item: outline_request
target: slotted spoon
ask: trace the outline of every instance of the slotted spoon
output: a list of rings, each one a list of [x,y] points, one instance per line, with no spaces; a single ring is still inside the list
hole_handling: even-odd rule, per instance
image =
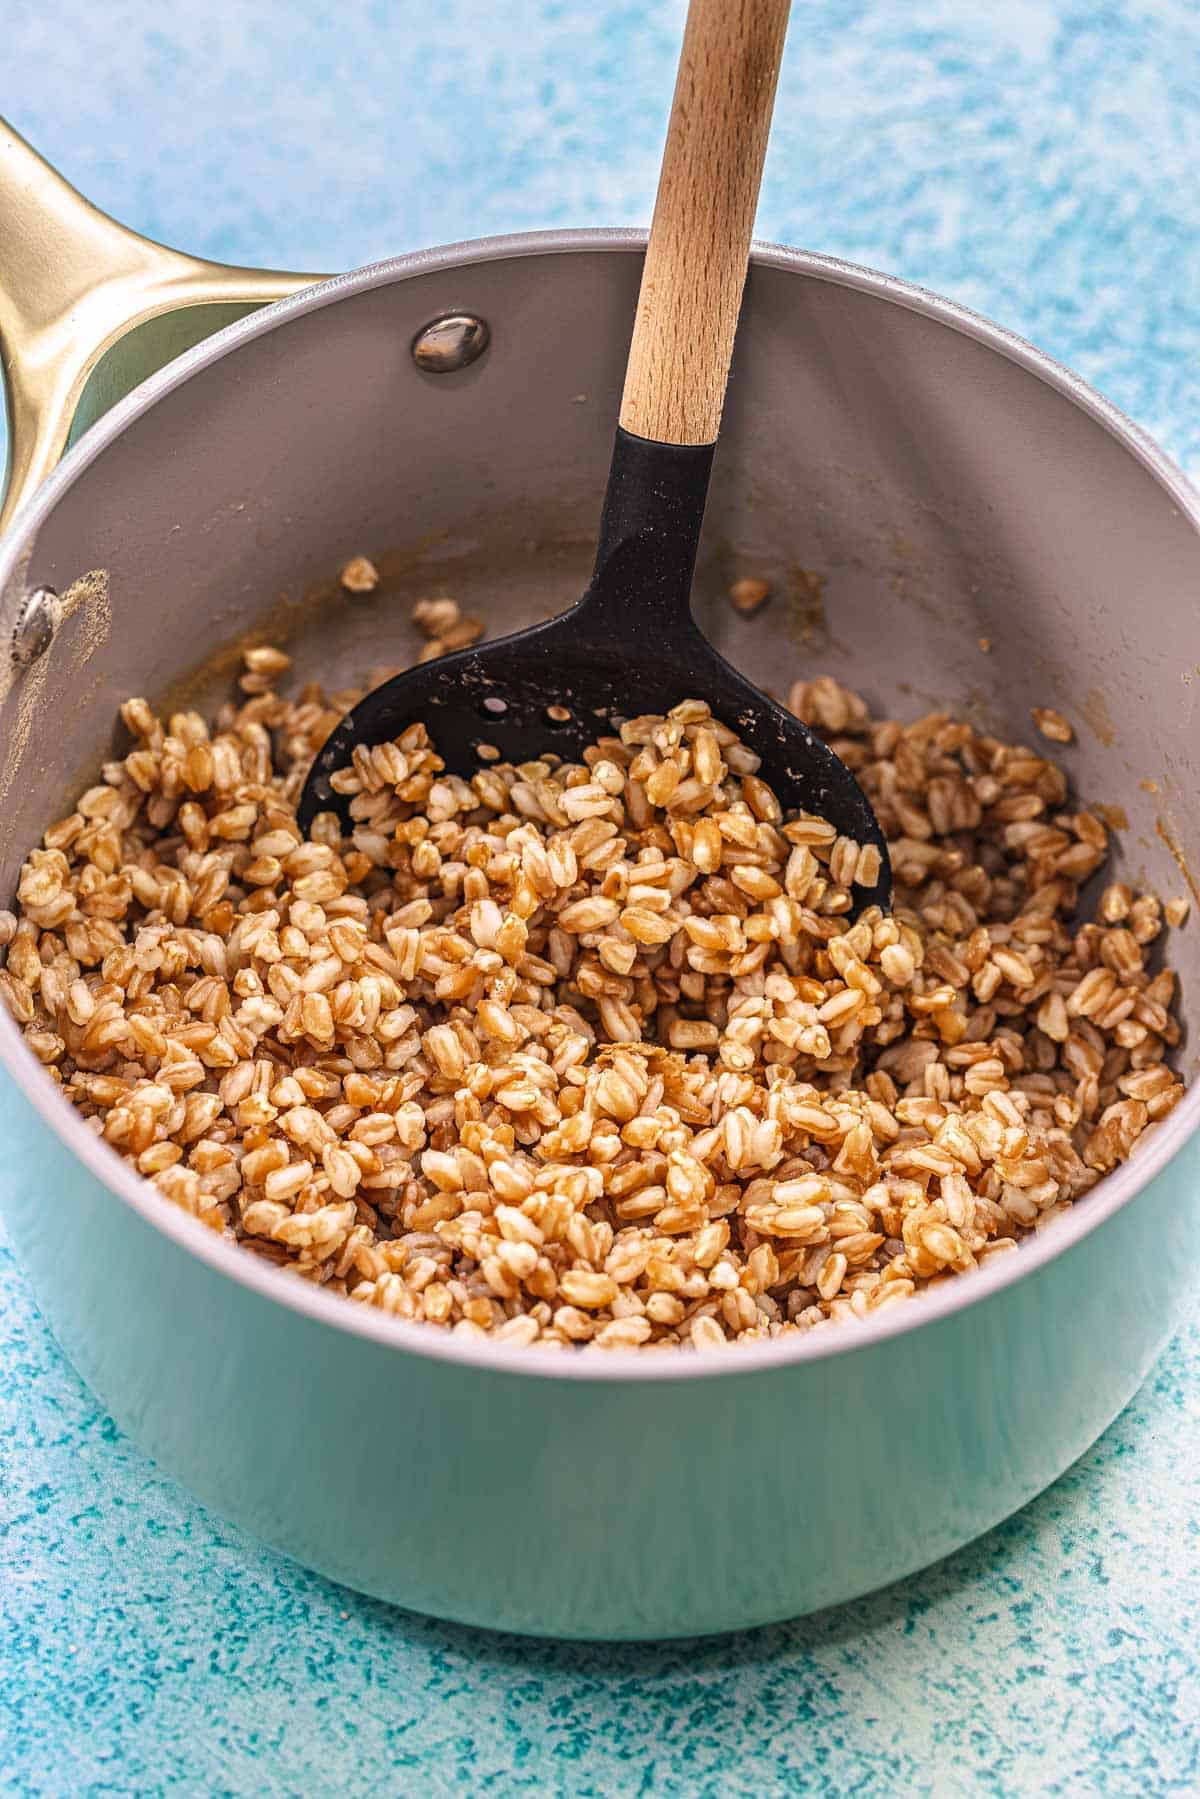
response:
[[[370,693],[337,725],[311,766],[298,811],[304,829],[324,809],[349,814],[329,777],[349,763],[355,746],[389,742],[414,721],[424,721],[449,771],[469,776],[478,766],[481,743],[517,764],[555,752],[570,760],[630,716],[664,711],[685,698],[700,698],[761,757],[760,775],[773,787],[786,813],[802,809],[819,814],[847,837],[879,847],[882,869],[874,885],[853,889],[854,910],[891,900],[887,849],[873,811],[853,775],[824,742],[736,671],[703,636],[690,611],[692,578],[732,351],[789,7],[788,0],[691,0],[591,582],[575,606],[551,621],[410,669]]]

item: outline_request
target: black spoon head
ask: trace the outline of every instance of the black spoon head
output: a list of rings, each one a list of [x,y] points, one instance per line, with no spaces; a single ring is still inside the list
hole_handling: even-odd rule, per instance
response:
[[[699,698],[761,758],[760,776],[773,788],[786,816],[801,810],[823,817],[844,836],[880,849],[881,871],[875,884],[853,889],[854,910],[890,904],[891,878],[886,844],[874,813],[852,773],[821,739],[745,679],[715,651],[694,625],[667,633],[631,631],[599,640],[586,629],[591,613],[586,596],[574,609],[548,623],[412,668],[369,693],[335,728],[310,768],[297,813],[305,831],[319,811],[334,811],[349,825],[348,802],[334,791],[329,777],[349,764],[354,748],[389,742],[414,722],[423,722],[448,770],[469,778],[481,766],[480,745],[491,746],[505,762],[522,763],[552,752],[574,761],[601,736],[615,735],[621,721],[646,713],[664,713],[685,699]]]

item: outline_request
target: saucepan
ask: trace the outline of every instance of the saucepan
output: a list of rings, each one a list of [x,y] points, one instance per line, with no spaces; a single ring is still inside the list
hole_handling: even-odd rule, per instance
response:
[[[324,1574],[412,1609],[516,1631],[606,1639],[679,1635],[742,1627],[842,1601],[941,1557],[1021,1506],[1077,1458],[1129,1400],[1176,1323],[1192,1280],[1200,1183],[1200,1083],[1124,1166],[1017,1253],[868,1322],[724,1351],[558,1355],[471,1341],[370,1313],[262,1264],[169,1206],[84,1126],[0,1014],[5,1214],[14,1245],[64,1350],[122,1428],[212,1508]],[[328,280],[217,267],[144,242],[92,209],[11,132],[0,134],[0,322],[12,428],[8,528],[0,554],[0,905],[11,903],[22,857],[112,746],[116,705],[131,692],[201,704],[228,690],[240,642],[264,632],[333,686],[405,656],[413,596],[448,591],[501,631],[558,609],[585,584],[637,288],[643,239],[625,231],[533,233],[432,250]],[[999,327],[905,283],[808,252],[760,246],[753,259],[698,580],[704,623],[730,658],[767,686],[826,670],[902,717],[945,705],[1027,742],[1031,704],[1058,707],[1078,725],[1063,759],[1075,784],[1114,819],[1114,875],[1180,894],[1200,845],[1200,500],[1160,450],[1081,381]],[[1193,1042],[1200,995],[1200,938],[1194,925],[1171,940]],[[720,596],[743,573],[772,583],[772,604],[743,619]],[[364,600],[337,586],[337,570],[363,552],[383,569],[380,591]]]

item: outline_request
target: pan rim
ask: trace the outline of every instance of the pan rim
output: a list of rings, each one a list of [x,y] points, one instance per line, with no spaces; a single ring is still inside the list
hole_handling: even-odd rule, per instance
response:
[[[211,1269],[270,1302],[392,1352],[474,1368],[482,1373],[609,1384],[744,1377],[861,1353],[984,1304],[1066,1254],[1126,1206],[1168,1166],[1200,1125],[1200,1080],[1129,1161],[1102,1179],[1085,1199],[1009,1256],[874,1319],[725,1349],[648,1354],[638,1349],[577,1356],[456,1336],[436,1326],[397,1319],[282,1274],[173,1206],[91,1130],[38,1064],[6,1008],[0,1005],[0,1062],[20,1093],[85,1169],[148,1225]],[[149,378],[89,429],[16,516],[0,549],[0,593],[27,562],[39,528],[87,468],[139,417],[175,389],[259,336],[363,292],[438,271],[521,257],[592,252],[635,254],[645,249],[644,231],[600,228],[508,234],[425,249],[331,278],[248,315],[195,346]],[[774,244],[755,243],[750,267],[773,268],[860,291],[930,318],[1012,361],[1072,402],[1122,445],[1162,487],[1200,535],[1200,493],[1150,436],[1077,375],[1025,340],[973,311],[920,286],[842,259]]]

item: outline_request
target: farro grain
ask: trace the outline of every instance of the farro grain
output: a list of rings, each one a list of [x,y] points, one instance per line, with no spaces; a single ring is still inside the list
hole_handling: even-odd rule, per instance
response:
[[[1064,744],[1072,742],[1074,738],[1074,731],[1072,725],[1062,714],[1051,708],[1033,708],[1031,714],[1035,724],[1042,736],[1051,741]]]
[[[380,577],[375,565],[365,556],[355,556],[342,568],[340,582],[343,588],[352,593],[359,594],[373,592],[378,585]]]
[[[768,583],[760,579],[746,577],[734,582],[728,591],[729,602],[736,611],[746,615],[755,612],[769,598],[770,588]]]
[[[120,709],[133,744],[28,857],[18,887],[19,916],[0,912],[1,991],[34,1053],[98,1132],[174,1203],[286,1270],[398,1317],[545,1347],[715,1346],[864,1318],[1008,1251],[1082,1195],[1176,1104],[1174,976],[1147,968],[1147,949],[1187,907],[1110,884],[1091,921],[1072,923],[1080,884],[1103,863],[1107,837],[1095,814],[1068,809],[1066,782],[1052,763],[936,712],[907,726],[873,719],[861,698],[827,677],[796,684],[790,702],[858,770],[892,846],[896,910],[849,921],[849,882],[875,880],[879,855],[805,814],[786,820],[752,753],[698,701],[630,722],[571,767],[550,757],[513,768],[492,757],[471,782],[445,774],[422,726],[357,757],[336,782],[354,817],[349,836],[326,814],[302,842],[294,811],[308,759],[354,694],[278,696],[285,654],[265,645],[246,652],[242,704],[223,708],[212,728],[193,712],[160,719],[138,698]],[[451,599],[413,608],[432,655],[479,635]],[[360,557],[341,576],[349,591],[370,591],[379,577]],[[1058,714],[1038,712],[1042,733],[1063,742]]]

